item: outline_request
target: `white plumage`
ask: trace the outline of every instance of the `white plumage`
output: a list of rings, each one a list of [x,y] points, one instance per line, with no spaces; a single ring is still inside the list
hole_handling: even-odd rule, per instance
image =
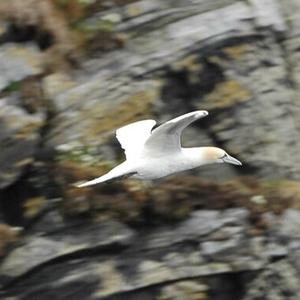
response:
[[[167,122],[150,132],[157,122],[153,120],[145,120],[136,122],[122,127],[116,131],[116,136],[125,152],[126,157],[126,161],[117,166],[106,174],[90,181],[77,185],[79,187],[84,187],[107,181],[125,176],[130,176],[141,179],[154,179],[163,177],[178,172],[194,168],[206,164],[227,162],[232,164],[241,165],[241,162],[227,154],[224,150],[214,147],[204,147],[182,148],[180,140],[183,129],[193,122],[208,115],[208,111],[194,111],[178,117]]]
[[[156,121],[152,120],[145,120],[141,121],[135,122],[120,128],[116,132],[116,136],[118,140],[125,152],[126,158],[128,160],[133,160],[140,156],[145,144],[146,140],[150,137],[152,128],[156,125]]]

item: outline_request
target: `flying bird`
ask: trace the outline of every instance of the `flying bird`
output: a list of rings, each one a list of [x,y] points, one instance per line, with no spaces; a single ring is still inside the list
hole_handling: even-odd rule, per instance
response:
[[[131,177],[146,180],[150,180],[160,178],[175,173],[195,168],[203,165],[215,163],[227,163],[237,165],[242,165],[242,163],[228,154],[222,149],[215,147],[197,147],[185,148],[181,147],[181,136],[183,129],[193,122],[208,115],[208,111],[194,111],[170,120],[151,131],[156,124],[156,120],[144,120],[132,123],[120,128],[116,132],[116,136],[125,152],[126,160],[107,173],[95,179],[76,185],[78,187],[85,187],[123,177]]]

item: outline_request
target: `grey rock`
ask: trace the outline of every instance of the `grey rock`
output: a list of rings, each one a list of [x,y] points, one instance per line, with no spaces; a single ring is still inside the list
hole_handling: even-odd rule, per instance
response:
[[[228,225],[245,226],[248,222],[249,215],[249,211],[247,209],[243,208],[237,208],[233,209],[228,209],[223,212],[221,216],[224,225]]]
[[[37,145],[40,141],[40,129],[44,124],[45,116],[39,113],[33,114],[27,113],[21,106],[17,104],[16,100],[13,96],[6,98],[0,100],[0,145],[1,149],[0,162],[0,189],[6,187],[16,181],[22,173],[26,166],[30,165],[33,161]]]
[[[234,236],[235,235],[241,234],[245,229],[244,226],[223,226],[223,227],[216,231],[215,231],[208,235],[206,239],[210,241],[219,241],[228,240]]]
[[[128,246],[132,242],[135,235],[133,231],[124,225],[117,222],[110,221],[102,224],[94,225],[81,225],[69,228],[64,228],[56,233],[43,236],[33,236],[24,240],[23,245],[13,250],[6,258],[0,267],[0,276],[4,276],[8,279],[20,276],[40,265],[51,261],[57,258],[73,254],[77,252],[84,251],[99,250],[111,247],[123,247]]]
[[[218,144],[238,157],[258,175],[271,178],[299,178],[300,157],[297,151],[299,143],[296,137],[300,128],[297,116],[300,111],[293,113],[297,97],[289,85],[290,72],[295,66],[296,57],[290,63],[286,53],[293,53],[297,50],[289,50],[278,40],[277,36],[288,39],[290,29],[287,25],[287,15],[294,14],[290,9],[283,10],[280,0],[252,1],[189,1],[184,3],[180,1],[158,1],[152,2],[140,1],[126,5],[122,8],[111,8],[92,17],[109,20],[112,15],[118,15],[116,31],[120,30],[130,36],[124,48],[105,54],[98,58],[94,57],[83,62],[83,70],[78,72],[72,87],[63,88],[59,94],[53,86],[48,91],[57,110],[45,142],[47,146],[56,147],[62,144],[80,140],[87,147],[94,146],[99,148],[99,156],[106,154],[101,150],[102,145],[111,141],[115,129],[130,122],[156,115],[159,121],[165,120],[167,116],[186,112],[192,109],[210,109],[213,115],[207,124],[205,133],[197,128],[200,137],[204,136],[209,144]],[[200,71],[193,71],[195,82],[180,86],[181,95],[176,98],[164,99],[165,107],[162,111],[156,108],[162,107],[158,97],[161,93],[164,82],[160,78],[157,85],[152,81],[159,74],[168,79],[168,69],[191,54],[195,56]],[[228,166],[220,168],[222,172],[216,176],[216,168],[211,165],[193,173],[202,176],[219,179],[230,178],[238,173],[239,169]],[[134,109],[126,105],[141,92],[147,93],[153,91],[151,96],[143,96],[135,102]],[[225,86],[225,91],[231,95],[218,94],[218,83]],[[218,101],[230,97],[234,97],[224,107]],[[210,70],[213,81],[217,81],[213,87],[211,80],[204,81]],[[202,61],[208,62],[208,69],[201,73]],[[172,107],[175,100],[179,105],[175,112]],[[226,86],[227,82],[234,83],[234,88]],[[123,106],[121,113],[115,108]],[[291,7],[296,4],[289,1]],[[179,71],[188,72],[188,68]],[[282,127],[282,118],[286,121]],[[113,153],[114,146],[109,146]]]
[[[64,242],[50,240],[46,238],[40,237],[36,237],[28,240],[24,246],[18,248],[11,252],[5,261],[1,266],[0,272],[2,276],[17,277],[44,262],[52,259],[56,257],[58,252],[63,253],[65,246]]]
[[[173,282],[193,281],[203,277],[220,278],[226,274],[237,274],[251,271],[252,277],[258,276],[260,285],[267,287],[259,291],[256,287],[258,280],[242,282],[247,285],[246,299],[258,292],[269,300],[273,292],[268,292],[269,287],[274,283],[282,291],[284,286],[279,284],[280,280],[286,281],[291,276],[295,276],[296,264],[292,265],[286,258],[289,254],[278,247],[278,242],[276,238],[260,237],[251,238],[246,234],[249,228],[248,215],[245,211],[229,209],[222,212],[208,211],[197,211],[189,219],[176,225],[135,232],[121,224],[113,222],[74,226],[41,236],[28,238],[5,258],[0,269],[2,277],[6,277],[5,283],[12,279],[19,279],[9,287],[3,290],[3,296],[8,296],[26,299],[47,295],[53,291],[63,298],[70,289],[74,292],[74,299],[79,299],[81,290],[85,290],[85,299],[106,299],[112,297],[131,295],[140,295],[139,291],[143,290],[148,295],[155,290],[161,297],[166,297],[174,286]],[[219,231],[228,229],[233,233],[220,240],[209,239]],[[296,290],[292,281],[286,285],[288,290]],[[279,258],[284,259],[276,263],[270,263],[271,258]],[[187,293],[193,290],[184,288],[177,293]],[[274,281],[268,274],[275,274]],[[164,288],[158,292],[156,286]],[[238,228],[238,231],[232,231],[231,228]],[[296,251],[293,259],[297,260]]]
[[[38,220],[33,220],[33,225],[32,223],[28,231],[31,235],[36,235],[41,236],[49,234],[49,233],[64,230],[66,226],[66,223],[62,215],[54,208],[49,207],[49,206],[53,205],[54,206],[51,202],[52,202],[56,201],[52,199],[50,200],[46,200],[50,202],[50,204],[46,204],[44,209],[41,210],[40,215],[37,219]]]
[[[0,47],[0,91],[2,90],[10,84],[24,79],[27,77],[36,75],[41,74],[43,70],[42,65],[42,55],[36,46],[29,44],[26,46],[15,44],[6,44]]]
[[[111,141],[116,128],[142,118],[155,118],[162,121],[193,109],[208,109],[211,113],[207,123],[200,123],[186,133],[186,145],[214,144],[223,147],[245,163],[244,172],[269,178],[299,178],[300,159],[299,154],[300,107],[299,100],[299,43],[299,15],[300,5],[298,0],[206,1],[202,0],[156,1],[145,0],[109,9],[91,17],[88,21],[108,20],[128,37],[123,48],[86,59],[72,78],[64,74],[44,77],[44,89],[55,111],[44,141],[45,146],[65,149],[75,143],[94,157],[93,162],[101,158],[118,159],[113,152],[116,147]],[[66,229],[61,218],[56,219],[59,225],[51,234],[42,227],[37,232],[44,235],[28,237],[3,259],[0,271],[4,281],[12,284],[4,289],[5,295],[17,299],[118,299],[148,299],[150,294],[172,299],[198,289],[194,281],[200,277],[220,278],[239,276],[239,285],[234,289],[246,288],[242,300],[267,299],[299,299],[299,212],[289,209],[280,216],[268,213],[269,235],[254,238],[249,236],[249,212],[243,209],[221,211],[196,211],[182,223],[143,229],[137,233],[122,224],[113,223],[76,226]],[[0,75],[0,89],[7,87],[10,83],[40,73],[39,58],[36,65],[23,57],[6,61],[9,56],[8,50],[18,46],[1,46],[0,69],[9,68],[9,72]],[[22,172],[22,168],[12,169],[20,158],[15,146],[6,146],[0,170],[6,177],[13,174],[10,180],[3,179],[4,186],[11,184]],[[29,118],[17,102],[1,102],[5,108],[2,118],[7,124],[0,136],[14,137],[15,123],[6,121],[8,115]],[[29,145],[13,143],[23,150],[25,158],[32,158],[37,140],[37,125],[29,136]],[[214,173],[211,178],[226,178],[239,174],[240,170],[231,168],[219,174],[220,167],[208,166],[202,174]],[[178,68],[178,63],[194,54],[195,60]],[[30,57],[38,57],[38,50],[25,47]],[[252,280],[241,279],[241,272],[253,275]],[[176,76],[180,79],[174,84],[166,85],[167,81]],[[31,121],[44,120],[37,115],[30,115]],[[237,299],[236,294],[227,296],[218,299]],[[180,283],[193,280],[192,286]],[[147,296],[135,296],[140,292]],[[178,93],[169,93],[177,88]],[[55,214],[49,218],[54,221]],[[103,144],[108,145],[104,151]]]
[[[288,0],[286,1],[283,0],[279,1],[280,5],[281,5],[281,9],[284,15],[284,19],[289,22],[289,29],[287,33],[289,40],[298,37],[300,32],[299,29],[300,19],[298,13],[298,12],[300,8],[300,4],[298,0]]]
[[[129,41],[128,47],[131,51],[116,52],[112,55],[108,55],[100,61],[91,60],[86,62],[86,67],[91,73],[98,72],[100,68],[104,72],[112,72],[112,63],[115,67],[113,71],[118,73],[133,69],[139,65],[141,72],[134,75],[142,75],[146,72],[152,72],[157,69],[176,61],[185,55],[189,54],[199,47],[203,43],[207,43],[211,44],[227,38],[238,37],[252,35],[255,30],[249,22],[244,21],[255,17],[249,6],[242,2],[239,1],[212,11],[201,11],[195,10],[195,5],[191,2],[184,6],[187,11],[190,4],[190,9],[189,14],[181,16],[173,22],[169,22],[165,24],[163,30],[156,28],[157,24],[157,18],[153,18],[151,23],[147,18],[146,14],[141,21],[147,24],[152,30]],[[214,19],[217,15],[220,23],[216,24]]]
[[[164,247],[193,240],[194,241],[199,241],[207,235],[222,227],[223,224],[218,211],[206,210],[196,211],[192,213],[190,218],[173,227],[164,227],[157,230],[148,235],[143,247],[146,249],[152,249]]]
[[[201,210],[192,212],[190,218],[171,228],[162,228],[150,234],[145,245],[146,248],[155,248],[190,241],[200,241],[213,238],[214,234],[218,234],[218,230],[227,230],[227,228],[233,225],[243,225],[243,227],[237,226],[237,230],[231,230],[231,232],[237,232],[244,231],[248,223],[248,212],[244,209],[229,209],[221,213],[219,211],[209,210]]]
[[[284,17],[283,10],[280,0],[249,0],[248,2],[252,8],[255,16],[256,16],[255,21],[257,26],[262,28],[266,28],[271,27],[274,31],[278,33],[283,32],[285,33],[288,29],[287,24]]]
[[[182,223],[176,230],[177,239],[181,239],[183,237],[186,239],[193,239],[197,240],[199,237],[207,235],[216,230],[220,228],[223,224],[222,219],[219,212],[215,211],[204,210],[202,211],[197,211],[192,213],[190,218]]]
[[[211,241],[203,242],[201,245],[201,251],[203,254],[205,256],[218,261],[219,260],[228,260],[228,257],[236,256],[239,254],[237,253],[246,255],[248,253],[243,253],[248,247],[247,242],[243,239],[242,235],[236,235],[231,238],[231,239],[224,241]]]
[[[298,245],[299,239],[300,239],[299,230],[300,223],[299,222],[300,218],[300,214],[299,210],[295,209],[286,209],[281,215],[277,215],[272,213],[266,213],[264,217],[268,223],[270,227],[269,229],[272,236],[276,238],[281,244],[283,243],[287,246],[292,249],[294,244],[294,246]]]
[[[186,281],[184,282],[180,282],[166,287],[161,290],[161,293],[158,299],[159,300],[173,300],[194,299],[203,300],[207,299],[207,292],[209,288],[205,284],[195,281]]]
[[[256,174],[271,178],[298,178],[299,174],[298,169],[300,158],[296,150],[299,146],[298,140],[293,137],[297,135],[297,127],[295,127],[296,117],[289,113],[294,108],[294,99],[289,86],[284,84],[279,85],[278,82],[284,82],[288,79],[288,75],[284,58],[285,53],[273,38],[268,38],[255,44],[247,44],[244,53],[232,63],[226,65],[223,71],[228,82],[236,82],[240,85],[245,97],[245,102],[233,104],[231,112],[222,112],[213,120],[210,128],[228,151],[237,154],[241,161],[256,169]],[[224,95],[215,94],[216,99]],[[260,66],[263,60],[267,66]],[[283,116],[286,124],[282,126]],[[233,122],[226,122],[229,118]],[[245,96],[252,95],[251,99]],[[203,106],[200,102],[197,107]],[[268,110],[268,114],[262,113]],[[286,145],[292,146],[286,149]]]
[[[61,145],[79,141],[87,147],[98,147],[107,142],[114,134],[115,129],[124,125],[133,119],[142,116],[145,118],[151,114],[150,108],[152,103],[157,100],[158,87],[155,81],[130,82],[129,80],[121,76],[122,77],[115,77],[113,81],[102,78],[96,78],[85,83],[79,84],[57,95],[52,99],[57,113],[51,122],[52,128],[45,137],[46,143],[49,147],[57,147]],[[52,90],[47,92],[53,94]]]
[[[282,215],[278,217],[277,230],[279,236],[288,239],[299,239],[300,237],[299,226],[300,228],[300,211],[295,209],[286,209]]]
[[[266,254],[267,256],[272,258],[276,258],[287,257],[288,255],[288,247],[284,246],[286,245],[281,245],[277,243],[270,243],[267,245]]]
[[[300,243],[298,240],[298,245],[293,245],[293,248],[290,244],[290,255],[288,256],[288,260],[290,264],[294,266],[294,267],[299,273],[300,267]]]
[[[295,300],[300,297],[299,286],[300,282],[298,272],[295,268],[288,260],[282,260],[269,265],[260,275],[259,275],[251,282],[247,286],[247,290],[246,295],[241,299],[245,300],[266,299],[266,300],[283,299]]]

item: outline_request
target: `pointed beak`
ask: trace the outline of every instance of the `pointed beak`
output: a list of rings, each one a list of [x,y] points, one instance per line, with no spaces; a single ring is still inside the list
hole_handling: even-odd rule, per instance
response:
[[[223,162],[236,165],[242,165],[242,163],[238,160],[231,156],[227,154],[226,157],[223,158]]]

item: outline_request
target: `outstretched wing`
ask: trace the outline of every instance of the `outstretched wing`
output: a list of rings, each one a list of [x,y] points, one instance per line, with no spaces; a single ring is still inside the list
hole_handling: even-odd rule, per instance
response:
[[[181,147],[181,134],[183,129],[193,122],[208,115],[208,111],[195,111],[183,115],[169,121],[163,124],[154,130],[144,145],[143,155],[156,156],[161,156],[162,153],[169,153],[171,154],[180,151]]]
[[[152,129],[157,122],[154,120],[144,120],[142,121],[135,122],[120,128],[116,132],[116,136],[121,145],[125,152],[126,158],[127,160],[136,159],[141,153],[144,147],[146,140],[150,137]]]

